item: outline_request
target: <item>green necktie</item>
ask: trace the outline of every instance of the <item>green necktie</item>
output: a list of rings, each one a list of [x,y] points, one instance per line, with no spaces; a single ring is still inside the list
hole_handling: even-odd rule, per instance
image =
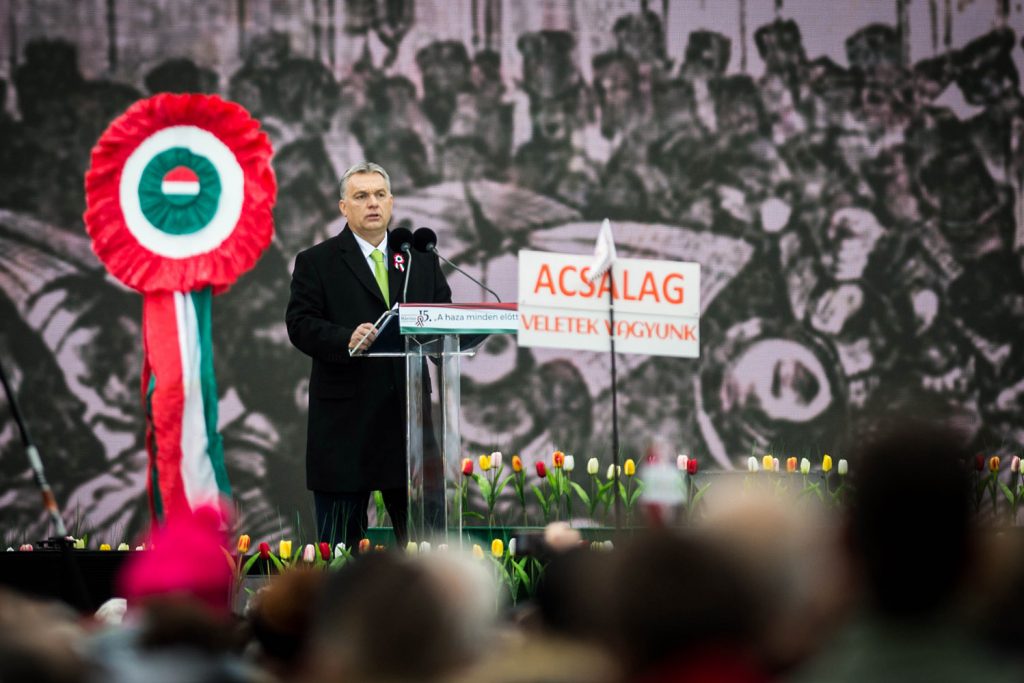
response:
[[[374,249],[370,255],[374,263],[374,275],[386,303],[389,303],[388,273],[384,263],[384,253],[378,249]]]

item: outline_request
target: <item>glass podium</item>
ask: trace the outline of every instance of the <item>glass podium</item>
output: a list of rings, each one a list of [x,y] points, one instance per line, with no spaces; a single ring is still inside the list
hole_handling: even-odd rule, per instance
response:
[[[402,304],[385,314],[376,324],[378,335],[366,352],[357,355],[368,357],[401,357],[405,359],[406,391],[406,453],[408,492],[408,534],[410,542],[435,541],[450,534],[461,541],[463,529],[462,509],[456,486],[460,476],[459,467],[462,458],[460,420],[461,392],[461,358],[474,355],[489,335],[515,332],[518,321],[517,304]],[[429,389],[428,359],[438,367],[439,440],[433,423]]]

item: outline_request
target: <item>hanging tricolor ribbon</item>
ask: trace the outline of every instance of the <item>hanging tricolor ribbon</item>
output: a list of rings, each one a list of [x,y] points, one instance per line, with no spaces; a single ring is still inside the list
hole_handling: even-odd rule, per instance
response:
[[[95,252],[114,276],[144,294],[142,396],[146,414],[146,442],[149,455],[149,493],[153,520],[159,521],[230,495],[221,439],[217,429],[217,397],[211,337],[211,299],[253,266],[270,241],[276,184],[270,164],[271,145],[257,123],[242,107],[214,96],[162,94],[136,103],[110,125],[94,148],[86,179],[87,205],[85,220]]]

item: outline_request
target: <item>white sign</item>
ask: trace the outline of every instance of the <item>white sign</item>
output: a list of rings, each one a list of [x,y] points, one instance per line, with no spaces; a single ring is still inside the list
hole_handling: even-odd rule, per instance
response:
[[[454,334],[483,333],[488,334],[513,333],[518,330],[518,315],[516,303],[474,304],[414,304],[399,304],[399,315],[400,331],[404,334]]]
[[[519,318],[518,341],[520,345],[605,351],[610,349],[609,292],[614,301],[616,351],[664,356],[699,357],[700,267],[697,263],[620,258],[616,260],[610,278],[608,273],[592,283],[587,282],[592,257],[524,250],[519,253]]]

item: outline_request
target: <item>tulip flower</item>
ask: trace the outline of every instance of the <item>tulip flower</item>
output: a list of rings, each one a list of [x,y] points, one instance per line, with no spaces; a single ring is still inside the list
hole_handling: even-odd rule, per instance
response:
[[[347,549],[345,543],[341,542],[336,544],[334,551],[334,557],[336,558],[340,557],[344,555]]]
[[[762,468],[767,472],[771,472],[773,469],[773,458],[771,454],[767,454],[762,457]]]
[[[748,459],[747,464],[748,473],[755,473],[759,471],[759,465],[756,457],[751,455]]]
[[[998,472],[1000,465],[1000,456],[992,456],[988,462],[988,467],[991,472]]]
[[[522,461],[519,455],[513,455],[512,460],[512,468],[514,472],[518,473],[522,471],[523,469]]]
[[[100,545],[99,550],[102,551],[110,551],[111,549],[111,545],[107,543],[104,543]],[[21,548],[23,551],[25,548],[23,545]]]
[[[75,539],[74,543],[73,545],[74,549],[85,549],[86,546],[84,538],[80,539]]]
[[[809,474],[811,467],[810,461],[806,458],[802,458],[800,462],[800,472],[803,476]]]
[[[636,464],[632,458],[625,460],[623,472],[627,477],[631,477],[635,475],[636,471]]]
[[[575,461],[573,455],[570,454],[565,456],[563,468],[565,472],[572,472],[575,467]]]
[[[303,549],[302,561],[306,563],[311,563],[315,562],[317,555],[317,548],[312,544],[306,544]]]
[[[848,469],[849,467],[847,459],[840,459],[837,464],[837,473],[841,476],[846,476],[848,473]]]
[[[136,546],[135,550],[138,551],[142,551],[146,550],[145,544],[141,544],[137,546]]]
[[[772,469],[772,471],[777,472],[781,471],[780,470],[780,462],[778,458],[773,458]]]
[[[386,546],[383,544],[376,544],[374,547],[374,551],[377,552],[382,552],[386,551]]]
[[[469,458],[464,458],[462,461],[461,471],[464,476],[468,476],[472,475],[473,471],[473,460]]]
[[[326,561],[330,559],[332,555],[331,547],[329,543],[325,542],[320,542],[318,545],[319,553],[322,560]]]
[[[426,541],[422,541],[419,546],[419,552],[422,554],[429,553],[431,550],[431,544]]]
[[[239,554],[243,554],[247,553],[250,548],[251,542],[251,537],[247,534],[243,534],[239,536],[237,544],[237,551]]]
[[[684,454],[677,455],[677,470],[685,472],[687,469],[688,456]]]
[[[557,469],[561,469],[564,465],[565,456],[562,451],[555,451],[552,459],[553,467]]]
[[[408,541],[406,548],[406,553],[410,555],[414,555],[418,554],[419,549],[418,544],[414,541]]]
[[[1012,473],[1018,473],[1020,469],[1020,464],[1021,460],[1020,457],[1016,455],[1012,457],[1010,469]]]
[[[479,544],[473,544],[472,550],[472,554],[474,559],[481,560],[485,557],[482,549]]]
[[[543,461],[539,461],[535,462],[537,475],[540,478],[545,478],[547,473],[545,465]]]
[[[496,451],[491,453],[490,457],[491,465],[495,470],[500,469],[502,462],[503,456],[500,451]]]
[[[269,544],[266,542],[261,542],[258,547],[259,551],[259,555],[261,559],[266,560],[270,559],[271,552]]]
[[[516,557],[517,545],[517,539],[514,537],[509,540],[508,549],[508,553],[510,557]]]
[[[118,546],[117,550],[120,552],[130,551],[132,549],[131,548],[128,543],[124,542],[121,542]]]
[[[786,463],[786,467],[787,473],[795,473],[798,466],[798,462],[796,456],[792,456],[787,458]]]
[[[985,467],[985,457],[981,454],[977,454],[975,457],[975,467],[976,471],[980,472],[984,471]]]
[[[448,544],[444,543],[440,544],[439,543],[438,550],[440,552],[447,552],[449,548]]]
[[[615,478],[617,470],[620,475],[621,473],[621,467],[617,467],[613,464],[608,466],[606,474],[606,479],[611,480]]]
[[[587,474],[593,476],[597,475],[599,471],[599,462],[597,458],[593,457],[588,460],[587,465]]]
[[[34,551],[34,546],[29,543],[25,543],[27,544],[22,544],[19,548],[20,551]],[[106,544],[103,544],[107,546],[105,549],[110,551],[110,546]],[[101,551],[105,548],[101,547]]]
[[[833,466],[833,460],[829,454],[824,454],[822,461],[822,471],[826,473],[830,472]]]
[[[480,455],[478,459],[479,466],[481,471],[486,472],[490,470],[491,466],[491,460],[489,456],[485,455]]]
[[[697,458],[689,458],[687,464],[687,471],[689,475],[696,475],[699,468],[699,464]]]
[[[279,543],[279,547],[278,556],[282,559],[287,559],[291,557],[292,549],[292,542],[289,540],[281,540]]]
[[[502,540],[498,538],[492,539],[491,548],[491,552],[492,556],[498,559],[502,558],[504,554],[504,545]]]
[[[371,543],[368,538],[364,538],[359,541],[358,548],[359,553],[363,553],[371,551]]]

